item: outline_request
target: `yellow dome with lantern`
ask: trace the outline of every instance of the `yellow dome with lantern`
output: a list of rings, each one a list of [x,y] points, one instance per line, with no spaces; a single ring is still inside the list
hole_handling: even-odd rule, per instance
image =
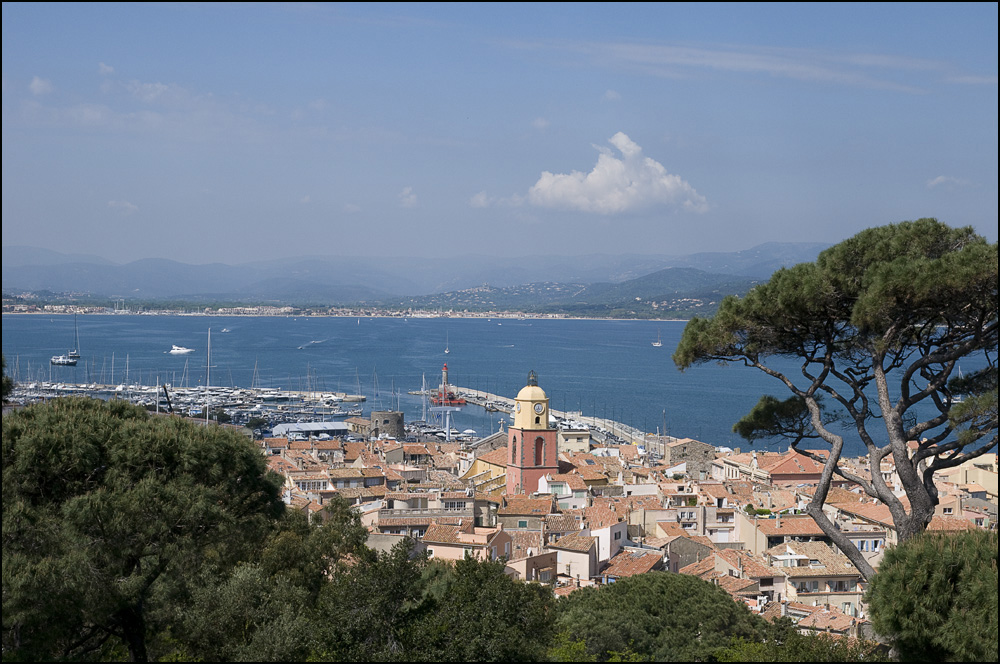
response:
[[[514,409],[514,427],[523,430],[540,430],[549,428],[549,400],[545,392],[537,384],[537,376],[533,370],[528,375],[528,384],[520,390],[515,400]]]

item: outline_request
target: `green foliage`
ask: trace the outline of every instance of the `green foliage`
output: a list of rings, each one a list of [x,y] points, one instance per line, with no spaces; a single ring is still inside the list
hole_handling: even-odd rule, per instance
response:
[[[552,610],[554,601],[550,588],[536,583],[526,583],[512,579],[504,573],[505,564],[502,560],[481,561],[468,557],[437,571],[428,586],[427,595],[430,611],[420,625],[419,633],[427,639],[419,646],[418,653],[431,660],[444,661],[537,661],[543,657],[552,637]]]
[[[902,660],[995,661],[998,649],[998,536],[996,531],[971,531],[955,535],[926,533],[887,550],[877,573],[873,579],[866,595],[875,632],[890,637]]]
[[[2,397],[2,402],[6,403],[7,400],[13,392],[14,386],[13,381],[6,373],[6,369],[7,365],[5,356],[0,356],[0,360],[2,360],[2,393],[0,393]]]
[[[756,637],[759,619],[753,616],[745,606],[737,603],[721,588],[695,577],[659,572],[654,572],[619,580],[610,586],[582,588],[557,604],[555,628],[585,642],[587,652],[603,662],[615,657],[638,657],[660,661],[696,661],[709,659],[716,650],[727,645],[732,636]]]
[[[789,618],[780,618],[772,622],[764,623],[761,636],[752,640],[735,636],[726,647],[715,652],[714,657],[718,662],[878,662],[889,661],[885,647],[875,642],[826,634],[800,634]]]
[[[751,443],[761,440],[784,438],[792,444],[796,444],[804,439],[817,437],[812,426],[811,417],[805,399],[799,396],[794,396],[782,401],[771,395],[763,395],[753,409],[733,426],[732,431]],[[829,424],[840,418],[837,414],[828,415],[822,407],[822,401],[817,398],[824,416],[824,420]]]
[[[766,396],[733,430],[750,440],[780,436],[795,444],[812,436],[828,446],[827,460],[834,465],[841,459],[846,434],[865,445],[873,465],[892,454],[909,505],[905,505],[879,477],[865,478],[839,467],[836,471],[888,505],[901,541],[925,530],[939,497],[932,481],[934,471],[956,466],[997,446],[996,383],[998,249],[970,228],[951,228],[931,218],[868,229],[822,252],[816,261],[777,271],[743,298],[727,297],[711,319],[696,318],[687,325],[673,358],[681,370],[706,362],[741,362],[779,380],[792,394],[787,402]],[[821,510],[832,475],[828,475],[807,511],[867,579],[875,573],[868,562]],[[954,381],[959,361],[971,356],[987,358],[986,378],[993,377],[992,388],[985,380],[961,385]],[[779,371],[770,362],[775,356],[801,361],[797,370]],[[955,406],[954,396],[968,390],[968,405]],[[923,441],[913,455],[905,447],[912,440]]]
[[[421,572],[426,563],[425,558],[411,558],[412,542],[406,538],[386,554],[368,550],[359,551],[355,565],[339,568],[330,582],[324,585],[317,604],[316,657],[324,660],[365,661],[398,661],[423,659],[415,643],[418,634],[415,624],[426,611],[422,595]]]
[[[227,567],[250,552],[282,509],[277,482],[258,451],[243,437],[214,427],[200,427],[176,418],[154,417],[130,404],[76,398],[55,400],[3,416],[3,643],[5,658],[76,658],[100,650],[110,639],[124,641],[133,660],[146,660],[146,638],[173,605],[192,591],[200,570]]]

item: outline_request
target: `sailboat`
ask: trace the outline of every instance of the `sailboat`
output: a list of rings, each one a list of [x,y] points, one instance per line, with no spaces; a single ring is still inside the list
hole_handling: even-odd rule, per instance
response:
[[[652,342],[652,346],[655,347],[662,347],[662,344],[663,346],[661,339],[660,332],[658,329],[658,334],[656,342]]]
[[[71,359],[80,359],[81,357],[80,350],[79,335],[77,319],[77,314],[74,314],[74,321],[75,335],[74,348],[67,353],[67,357]]]
[[[450,353],[448,337],[448,333],[446,331],[446,347],[444,351],[445,355]]]
[[[50,362],[51,365],[60,366],[76,366],[81,356],[79,352],[79,342],[78,327],[75,334],[75,347],[67,353],[63,355],[56,355],[51,357]],[[76,326],[76,314],[74,314],[74,323]]]

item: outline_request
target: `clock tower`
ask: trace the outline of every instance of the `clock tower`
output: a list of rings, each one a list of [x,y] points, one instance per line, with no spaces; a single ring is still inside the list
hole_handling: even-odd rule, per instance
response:
[[[533,371],[529,373],[527,384],[517,395],[514,406],[514,422],[508,431],[508,461],[506,477],[506,495],[530,494],[538,490],[539,479],[545,475],[558,473],[557,444],[557,430],[549,428],[549,400],[544,391],[537,386],[537,375]]]

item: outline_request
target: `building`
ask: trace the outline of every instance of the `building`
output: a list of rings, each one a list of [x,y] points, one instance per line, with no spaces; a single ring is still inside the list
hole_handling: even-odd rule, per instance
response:
[[[538,491],[540,479],[547,474],[558,474],[557,430],[549,428],[549,400],[545,393],[537,384],[537,377],[533,371],[529,373],[527,384],[517,395],[514,406],[514,422],[508,432],[508,464],[506,474],[506,491],[508,496],[519,494],[531,494]]]

